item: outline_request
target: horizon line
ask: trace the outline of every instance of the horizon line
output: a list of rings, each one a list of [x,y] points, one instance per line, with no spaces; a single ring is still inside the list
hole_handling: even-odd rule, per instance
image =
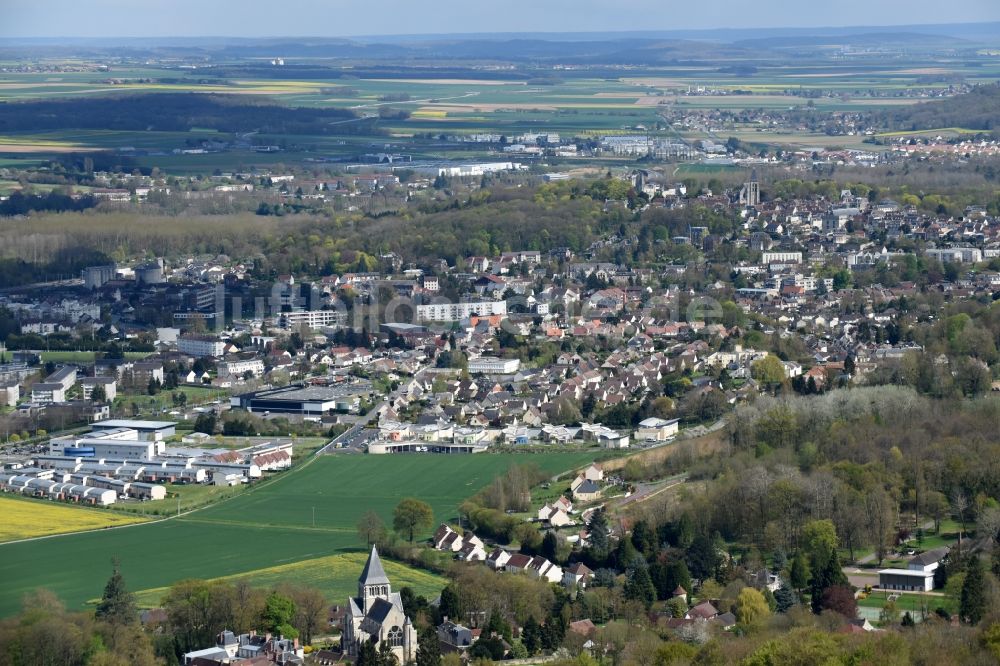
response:
[[[229,34],[165,35],[131,34],[82,36],[64,35],[22,35],[18,36],[0,35],[0,42],[7,40],[69,40],[73,41],[119,39],[234,39],[257,40],[290,39],[372,39],[418,37],[480,37],[488,35],[620,35],[666,33],[698,33],[716,31],[724,32],[764,30],[863,30],[891,28],[916,28],[1000,25],[1000,18],[984,21],[930,22],[924,23],[827,25],[780,25],[744,27],[734,26],[630,29],[545,30],[529,31],[500,30],[494,31],[416,32],[349,34],[289,34],[247,35]]]

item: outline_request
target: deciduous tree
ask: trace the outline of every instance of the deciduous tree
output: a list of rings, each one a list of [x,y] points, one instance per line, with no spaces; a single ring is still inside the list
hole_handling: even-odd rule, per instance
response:
[[[411,543],[417,531],[429,528],[433,523],[433,511],[428,503],[412,498],[403,498],[396,507],[393,517],[393,526],[396,531],[406,536]]]

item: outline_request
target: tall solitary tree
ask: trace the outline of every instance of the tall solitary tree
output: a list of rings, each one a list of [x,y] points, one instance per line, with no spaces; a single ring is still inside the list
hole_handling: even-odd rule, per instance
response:
[[[736,604],[736,613],[739,623],[745,627],[750,627],[758,624],[765,618],[770,615],[770,609],[768,603],[763,594],[751,587],[746,587],[739,592]]]
[[[409,542],[413,541],[415,532],[429,528],[433,523],[433,511],[429,504],[413,498],[405,498],[399,502],[394,512],[393,521],[394,530],[407,536]]]
[[[960,616],[963,622],[975,625],[979,623],[986,611],[986,596],[984,568],[980,557],[973,555],[966,570],[966,576],[961,589],[960,606]]]
[[[95,616],[112,624],[121,625],[132,624],[138,622],[138,613],[134,597],[128,590],[120,571],[119,560],[115,557],[112,561],[113,567],[113,572],[106,584],[102,598],[95,611]]]
[[[357,524],[358,535],[365,541],[368,547],[379,542],[385,535],[386,528],[380,516],[372,510],[368,510],[362,515]]]

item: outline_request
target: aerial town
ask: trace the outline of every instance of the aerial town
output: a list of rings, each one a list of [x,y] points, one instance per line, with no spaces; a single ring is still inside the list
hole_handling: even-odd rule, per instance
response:
[[[26,5],[0,31],[0,561],[0,664],[246,666],[271,664],[616,666],[638,664],[997,664],[1000,656],[1000,133],[1000,13],[959,0],[977,20],[939,24],[930,12],[904,27],[879,14],[870,27],[833,28],[825,9],[804,10],[793,28],[658,28],[641,33],[598,8],[584,9],[586,30],[504,32],[509,7],[490,28],[434,10],[447,35],[393,0],[382,37],[369,8],[344,9],[345,28],[322,24],[313,38],[283,17],[266,27],[248,14],[215,38],[152,6],[136,11],[168,32],[116,16],[102,29],[60,0],[52,33]],[[77,17],[81,36],[57,43],[68,17]],[[762,17],[783,26],[777,2],[764,2]]]

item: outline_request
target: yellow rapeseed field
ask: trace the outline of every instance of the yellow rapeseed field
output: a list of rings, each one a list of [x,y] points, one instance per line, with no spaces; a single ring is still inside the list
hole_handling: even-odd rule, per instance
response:
[[[49,535],[95,529],[144,521],[144,518],[108,511],[79,507],[53,502],[31,501],[7,497],[0,497],[0,542]]]

